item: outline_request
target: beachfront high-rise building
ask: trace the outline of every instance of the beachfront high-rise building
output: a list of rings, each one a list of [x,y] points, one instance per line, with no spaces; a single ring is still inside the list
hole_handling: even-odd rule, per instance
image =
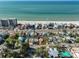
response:
[[[15,18],[11,18],[7,19],[8,18],[4,19],[0,19],[0,28],[3,28],[1,29],[6,28],[14,28],[17,24],[17,19]]]

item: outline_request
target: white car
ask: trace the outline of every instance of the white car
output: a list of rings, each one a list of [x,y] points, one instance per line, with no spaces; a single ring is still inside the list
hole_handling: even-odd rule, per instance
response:
[[[58,52],[56,48],[52,49],[53,48],[49,48],[48,53],[50,58],[53,57],[53,58],[58,57]]]

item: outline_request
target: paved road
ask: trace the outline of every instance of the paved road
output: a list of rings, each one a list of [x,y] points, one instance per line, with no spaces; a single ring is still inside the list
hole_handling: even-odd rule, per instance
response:
[[[37,29],[34,31],[39,32],[62,32],[64,29]],[[71,32],[74,31],[79,31],[79,29],[65,29],[66,30]],[[0,29],[0,32],[4,31],[3,32],[5,31],[12,32],[15,30],[5,30],[1,29],[3,30]],[[27,32],[28,30],[23,30],[25,31]],[[20,31],[24,31],[22,30],[20,30]]]
[[[65,45],[68,46],[75,47],[79,47],[79,43],[72,44],[64,43],[60,43],[59,46]],[[54,44],[49,44],[47,45],[38,45],[34,46],[36,45],[32,46],[32,48],[38,48],[50,46],[57,46]]]

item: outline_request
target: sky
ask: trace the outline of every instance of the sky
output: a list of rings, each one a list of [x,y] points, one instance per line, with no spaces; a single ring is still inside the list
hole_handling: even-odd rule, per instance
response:
[[[79,0],[0,0],[1,1],[79,1]]]

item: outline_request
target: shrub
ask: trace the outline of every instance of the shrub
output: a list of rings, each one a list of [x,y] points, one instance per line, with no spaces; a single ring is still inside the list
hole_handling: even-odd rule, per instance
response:
[[[13,48],[18,47],[19,43],[18,39],[17,41],[18,35],[14,34],[12,35],[10,35],[9,38],[7,38],[5,42],[6,42],[6,46],[10,48]]]
[[[5,35],[7,36],[4,36],[4,40],[5,39],[9,38],[9,35]]]
[[[77,38],[76,41],[76,43],[79,43],[79,38]]]
[[[10,52],[11,51],[7,49],[3,49],[2,56],[4,58],[8,58],[12,56]]]

